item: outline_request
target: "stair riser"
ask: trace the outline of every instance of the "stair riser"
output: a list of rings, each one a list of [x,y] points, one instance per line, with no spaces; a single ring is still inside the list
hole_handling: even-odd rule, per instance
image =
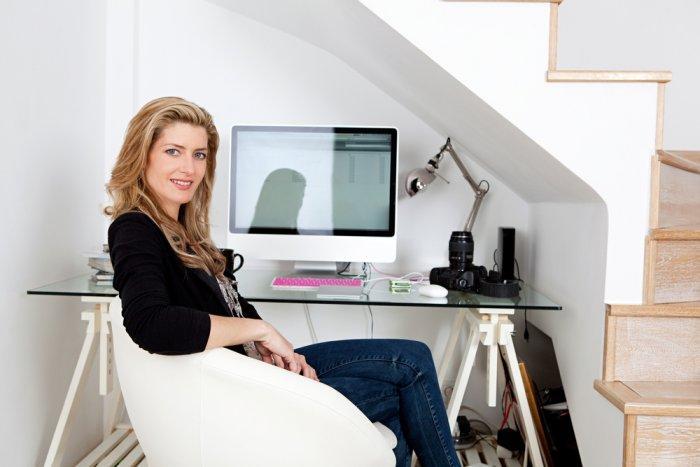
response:
[[[640,416],[626,415],[625,420],[625,438],[624,461],[625,467],[655,467],[659,466],[670,467],[686,467],[700,464],[700,419],[688,417],[670,417]]]
[[[700,174],[689,172],[673,166],[661,164],[656,161],[657,167],[657,173],[651,176],[658,176],[658,188],[652,188],[652,215],[651,228],[676,227],[694,224],[700,224]]]
[[[645,303],[670,303],[700,301],[700,241],[696,240],[680,241],[673,241],[647,240],[646,257],[645,288]]]
[[[604,381],[696,381],[700,379],[700,318],[666,317],[632,317],[607,315],[606,320],[606,335],[604,363]]]

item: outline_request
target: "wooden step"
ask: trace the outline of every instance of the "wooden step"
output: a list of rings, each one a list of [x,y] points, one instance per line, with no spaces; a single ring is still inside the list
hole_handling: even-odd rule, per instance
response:
[[[646,82],[665,83],[671,81],[673,74],[669,71],[615,71],[593,70],[567,70],[558,69],[547,71],[547,81],[554,82]]]
[[[654,229],[646,239],[644,289],[644,299],[647,304],[700,301],[700,231],[691,226],[681,228],[665,229]]]
[[[628,467],[654,466],[675,467],[700,466],[700,381],[686,382],[665,382],[603,381],[597,380],[594,384],[595,389],[624,413],[624,433],[623,466]]]
[[[700,381],[686,381],[682,382],[674,381],[610,381],[596,380],[594,384],[595,389],[626,415],[642,415],[688,417],[700,417]]]
[[[700,224],[692,225],[670,228],[662,228],[652,229],[650,233],[650,240],[665,240],[688,241],[695,241],[700,240]]]
[[[661,163],[675,167],[689,172],[693,172],[700,175],[700,151],[667,150],[658,150],[657,154]]]
[[[615,304],[607,305],[607,312],[609,316],[644,317],[677,317],[700,318],[700,301],[695,302],[690,302],[666,304],[644,305],[637,305]]]
[[[691,225],[700,225],[700,152],[686,151],[659,151],[652,159],[651,176],[650,223],[651,229],[680,227]]]
[[[652,305],[607,305],[604,350],[603,381],[700,381],[700,303],[687,303],[688,304]]]

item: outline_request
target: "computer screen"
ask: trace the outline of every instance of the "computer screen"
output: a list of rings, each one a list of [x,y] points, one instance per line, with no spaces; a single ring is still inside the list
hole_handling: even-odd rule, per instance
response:
[[[359,127],[265,126],[232,126],[229,198],[229,246],[242,253],[259,259],[288,259],[300,261],[366,261],[389,262],[396,258],[396,191],[398,156],[398,131],[394,128]]]
[[[292,127],[234,126],[232,133],[231,181],[229,230],[234,233],[375,236],[393,236],[395,228],[396,130],[383,128]]]

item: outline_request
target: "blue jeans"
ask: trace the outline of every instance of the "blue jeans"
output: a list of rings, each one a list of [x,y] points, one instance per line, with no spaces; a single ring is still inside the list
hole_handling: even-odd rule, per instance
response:
[[[393,431],[399,441],[394,451],[397,460],[396,467],[409,467],[413,449],[423,467],[460,467],[454,447],[431,353],[427,345],[419,341],[399,339],[355,339],[318,343],[296,349],[316,371],[320,381],[334,388],[356,405],[372,422],[380,422]]]

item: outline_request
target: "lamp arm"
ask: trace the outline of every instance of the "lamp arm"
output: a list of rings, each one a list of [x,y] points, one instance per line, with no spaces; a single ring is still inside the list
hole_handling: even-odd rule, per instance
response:
[[[480,191],[476,195],[472,209],[465,223],[464,231],[471,232],[474,223],[478,212],[483,200],[485,193]]]
[[[450,137],[440,151],[440,154],[448,152],[458,167],[463,176],[475,193],[475,199],[465,224],[464,230],[470,232],[472,228],[484,197],[489,189],[489,185],[487,181],[483,180],[481,182],[477,183],[473,178],[466,167],[457,154],[451,144]],[[482,183],[486,184],[485,188],[481,187]]]
[[[466,167],[457,154],[451,144],[449,136],[446,143],[442,148],[441,152],[446,151],[448,152],[457,165],[460,171],[465,179],[469,184],[473,190],[476,195],[478,195],[481,189],[480,189],[479,185],[473,178]]]

